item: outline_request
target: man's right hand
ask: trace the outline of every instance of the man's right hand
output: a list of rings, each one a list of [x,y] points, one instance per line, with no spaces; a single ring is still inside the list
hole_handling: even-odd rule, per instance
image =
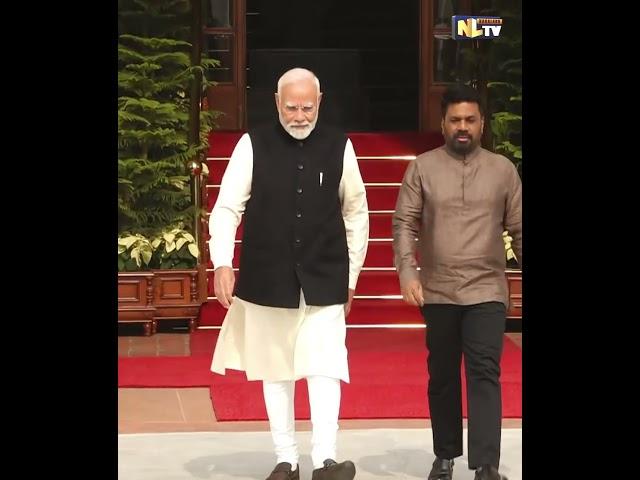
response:
[[[420,307],[424,305],[424,300],[422,286],[420,280],[411,280],[401,287],[401,291],[404,301],[409,304],[415,306],[420,306]]]
[[[233,293],[235,281],[235,275],[232,268],[227,266],[218,267],[214,272],[214,292],[218,301],[224,308],[228,309],[233,301]]]

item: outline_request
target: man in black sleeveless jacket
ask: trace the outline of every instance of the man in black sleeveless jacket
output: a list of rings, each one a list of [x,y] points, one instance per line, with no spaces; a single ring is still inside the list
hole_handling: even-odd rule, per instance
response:
[[[344,133],[317,123],[322,95],[318,78],[308,70],[297,68],[287,72],[280,78],[275,98],[280,122],[254,129],[242,136],[235,148],[223,178],[218,199],[210,217],[210,250],[215,272],[214,287],[217,300],[228,310],[214,352],[212,371],[223,374],[226,368],[245,370],[248,380],[262,380],[264,397],[278,463],[267,480],[295,480],[299,478],[298,451],[294,434],[294,381],[301,378],[307,379],[313,429],[312,442],[313,480],[352,480],[356,466],[350,461],[336,462],[336,439],[340,401],[340,380],[349,381],[347,358],[345,317],[350,309],[358,276],[366,254],[368,235],[368,214],[366,197],[353,146]],[[244,213],[244,228],[238,281],[236,285],[232,264],[235,234]]]

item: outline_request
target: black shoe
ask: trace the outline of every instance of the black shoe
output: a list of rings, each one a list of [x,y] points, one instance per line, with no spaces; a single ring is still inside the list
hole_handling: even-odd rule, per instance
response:
[[[430,472],[427,480],[452,480],[452,476],[454,463],[454,459],[444,459],[436,458],[433,464],[431,472]]]
[[[508,480],[506,476],[500,474],[497,468],[491,465],[484,465],[477,469],[475,473],[474,480]]]
[[[266,480],[299,480],[299,465],[294,472],[291,470],[292,466],[289,462],[281,462],[276,465],[274,469],[271,473]]]
[[[352,480],[355,476],[355,467],[354,463],[348,460],[337,464],[333,459],[327,459],[323,461],[324,466],[318,469],[314,469],[312,473],[312,480]]]

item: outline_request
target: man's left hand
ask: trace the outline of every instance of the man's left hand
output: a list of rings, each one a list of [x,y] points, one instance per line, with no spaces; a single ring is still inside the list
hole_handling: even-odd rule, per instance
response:
[[[346,318],[349,314],[351,307],[355,291],[354,289],[349,289],[348,294],[348,301],[345,305],[344,307],[345,311],[345,316]]]

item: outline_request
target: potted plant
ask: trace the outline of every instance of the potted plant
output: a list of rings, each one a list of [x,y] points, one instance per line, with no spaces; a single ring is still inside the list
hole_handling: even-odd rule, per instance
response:
[[[205,267],[199,268],[198,264],[199,252],[194,236],[184,229],[181,224],[176,227],[164,230],[152,240],[153,254],[150,264],[153,268],[153,304],[156,310],[155,315],[156,320],[167,319],[187,319],[189,323],[189,331],[195,331],[199,308],[203,300],[200,287]]]
[[[200,57],[188,40],[191,36],[191,2],[187,0],[120,0],[119,5],[118,81],[118,187],[119,231],[154,239],[150,259],[148,244],[142,249],[123,253],[119,276],[124,274],[126,269],[150,268],[152,304],[154,308],[154,324],[160,318],[187,318],[194,327],[193,308],[205,294],[206,285],[201,282],[203,267],[198,264],[198,252],[195,240],[201,214],[197,192],[200,185],[200,159],[208,147],[208,136],[219,113],[212,110],[200,111],[199,103],[203,93],[210,84],[205,75],[207,70],[220,64],[216,61]],[[119,296],[119,307],[127,304]],[[178,224],[180,232],[170,233]],[[173,235],[176,242],[166,241]]]
[[[153,273],[148,270],[153,254],[152,244],[147,238],[139,234],[123,234],[118,237],[118,322],[142,323],[145,335],[150,335],[156,331],[156,322],[154,318],[155,309],[153,305]]]
[[[180,225],[176,227],[162,231],[159,235],[155,237],[151,243],[153,250],[153,267],[163,269],[187,269],[196,267],[199,256],[199,250],[194,237]]]
[[[118,236],[118,271],[135,271],[144,270],[150,263],[153,253],[153,247],[151,242],[144,236],[140,234],[124,234]]]

